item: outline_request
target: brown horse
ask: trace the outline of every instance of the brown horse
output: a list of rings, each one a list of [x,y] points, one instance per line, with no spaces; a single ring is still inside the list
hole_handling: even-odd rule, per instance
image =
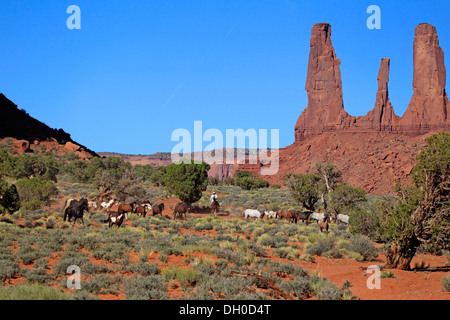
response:
[[[137,214],[144,217],[145,218],[148,211],[148,206],[146,205],[140,205],[138,206],[137,206],[135,210]]]
[[[175,205],[173,216],[174,221],[176,219],[176,215],[179,214],[182,219],[183,213],[186,219],[186,214],[189,213],[190,209],[188,205],[187,204],[183,202],[181,204],[180,202]]]
[[[123,221],[127,219],[127,213],[118,213],[113,211],[109,211],[108,217],[109,227],[110,228],[113,226],[117,226],[117,228],[119,228],[123,222]]]
[[[321,232],[323,232],[323,230],[327,230],[326,231],[328,235],[329,221],[330,223],[330,216],[329,214],[325,214],[324,219],[322,221],[318,221],[318,224]]]
[[[118,206],[118,210],[116,211],[120,214],[119,215],[122,213],[127,213],[129,212],[136,213],[136,210],[137,206],[136,202],[134,202],[130,204],[126,203],[123,203]]]
[[[213,203],[211,205],[211,213],[213,213],[215,217],[217,215],[215,214],[219,212],[219,210],[220,206],[218,201],[217,199],[213,199]]]
[[[295,211],[287,210],[283,210],[278,212],[278,220],[282,220],[283,218],[287,219],[290,223],[294,222],[295,224],[297,221],[297,214]]]
[[[160,203],[162,204],[156,204],[152,206],[153,217],[154,216],[160,214],[162,218],[163,215],[162,214],[164,210],[164,203]]]

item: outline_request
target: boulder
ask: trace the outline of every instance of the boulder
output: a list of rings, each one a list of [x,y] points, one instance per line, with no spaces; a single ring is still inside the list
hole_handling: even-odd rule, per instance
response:
[[[30,142],[26,140],[14,140],[12,144],[13,150],[19,153],[24,153],[30,150]]]

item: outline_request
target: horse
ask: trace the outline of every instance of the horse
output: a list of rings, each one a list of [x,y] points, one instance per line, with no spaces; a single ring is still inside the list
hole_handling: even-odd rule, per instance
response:
[[[338,214],[336,218],[336,223],[339,224],[341,222],[348,225],[349,223],[349,216],[347,215],[342,214]]]
[[[109,209],[113,204],[116,200],[114,199],[112,199],[108,202],[103,202],[101,203],[101,207],[105,209]]]
[[[173,218],[175,221],[177,213],[178,214],[180,214],[181,219],[183,215],[183,213],[186,219],[186,214],[189,213],[190,209],[188,205],[187,204],[183,202],[181,204],[180,202],[175,205],[175,206],[173,214]]]
[[[246,209],[243,214],[246,221],[247,221],[249,217],[256,218],[259,220],[263,219],[264,216],[267,212],[267,210],[265,210],[262,212],[258,211],[260,210],[252,209]]]
[[[108,217],[109,227],[110,228],[113,226],[117,226],[117,228],[119,228],[123,222],[123,221],[127,219],[127,213],[118,213],[114,211],[109,211]]]
[[[88,201],[88,205],[89,209],[88,211],[89,211],[93,208],[95,211],[97,208],[97,203],[94,201]]]
[[[153,216],[158,215],[156,214],[160,214],[162,218],[162,214],[164,210],[164,203],[160,203],[162,204],[157,204],[153,206],[152,207]]]
[[[65,202],[63,210],[64,209],[66,209],[72,202],[73,201],[77,200],[78,199],[71,198],[69,200],[68,198]]]
[[[71,218],[74,217],[74,225],[77,219],[81,219],[83,225],[84,225],[84,221],[83,216],[85,210],[87,211],[89,210],[88,201],[88,200],[84,198],[80,200],[75,200],[71,201],[70,205],[65,210],[64,216],[64,220],[65,222],[67,217],[68,218],[68,222],[70,222]]]
[[[211,213],[213,213],[215,217],[217,215],[215,214],[219,212],[219,210],[220,206],[218,200],[214,198],[213,201],[213,203],[211,205]]]
[[[136,210],[135,210],[137,214],[143,216],[145,218],[148,211],[148,206],[146,205],[141,205],[137,206]]]
[[[267,218],[276,219],[277,219],[278,215],[276,211],[270,211],[266,214],[267,216]]]
[[[311,222],[311,212],[297,212],[297,221],[300,220],[301,220],[305,223],[306,220],[306,225],[309,225]]]
[[[297,214],[295,211],[287,210],[281,210],[283,211],[278,211],[278,220],[282,220],[284,218],[288,220],[289,222],[290,223],[295,222],[296,224],[297,220]]]
[[[325,214],[323,220],[319,221],[318,222],[319,227],[321,232],[323,232],[323,230],[326,230],[327,234],[328,234],[329,223],[331,218],[331,216],[328,212],[328,214]]]
[[[124,213],[133,212],[131,213],[136,213],[136,210],[137,206],[136,202],[134,202],[130,204],[126,203],[120,204],[117,211],[119,214]]]
[[[331,222],[332,220],[332,218],[330,214],[328,213],[320,213],[314,212],[311,214],[311,218],[317,221],[323,221],[325,217],[325,216],[329,216]]]

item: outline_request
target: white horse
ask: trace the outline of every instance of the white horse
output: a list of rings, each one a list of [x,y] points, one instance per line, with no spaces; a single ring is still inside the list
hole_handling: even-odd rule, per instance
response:
[[[266,212],[267,218],[276,219],[277,219],[277,212],[275,211],[269,211],[267,214]]]
[[[346,224],[349,224],[349,216],[347,215],[342,214],[338,214],[337,217],[337,223],[342,222]]]
[[[311,218],[318,221],[323,221],[325,217],[325,213],[320,213],[314,212],[311,214]],[[332,220],[332,216],[328,213],[327,212],[327,216],[330,216],[330,221]]]
[[[259,210],[253,209],[246,209],[244,212],[244,216],[245,220],[248,220],[249,217],[256,218],[259,220],[261,220],[264,216],[264,215],[268,213],[267,209],[266,211],[265,209],[264,212],[260,212]]]
[[[101,205],[104,209],[109,209],[114,202],[115,201],[117,200],[113,199],[108,202],[102,202]]]

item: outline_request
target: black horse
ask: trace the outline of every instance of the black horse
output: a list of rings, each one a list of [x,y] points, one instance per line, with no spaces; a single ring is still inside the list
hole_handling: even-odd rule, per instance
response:
[[[81,220],[84,226],[83,214],[84,215],[84,210],[88,211],[89,207],[87,199],[83,198],[84,199],[77,200],[73,200],[70,204],[65,210],[64,216],[64,220],[65,222],[67,217],[69,223],[73,216],[74,218],[74,225],[77,219],[81,219]]]
[[[300,220],[301,220],[308,225],[311,223],[311,216],[312,212],[297,212],[297,221]]]

